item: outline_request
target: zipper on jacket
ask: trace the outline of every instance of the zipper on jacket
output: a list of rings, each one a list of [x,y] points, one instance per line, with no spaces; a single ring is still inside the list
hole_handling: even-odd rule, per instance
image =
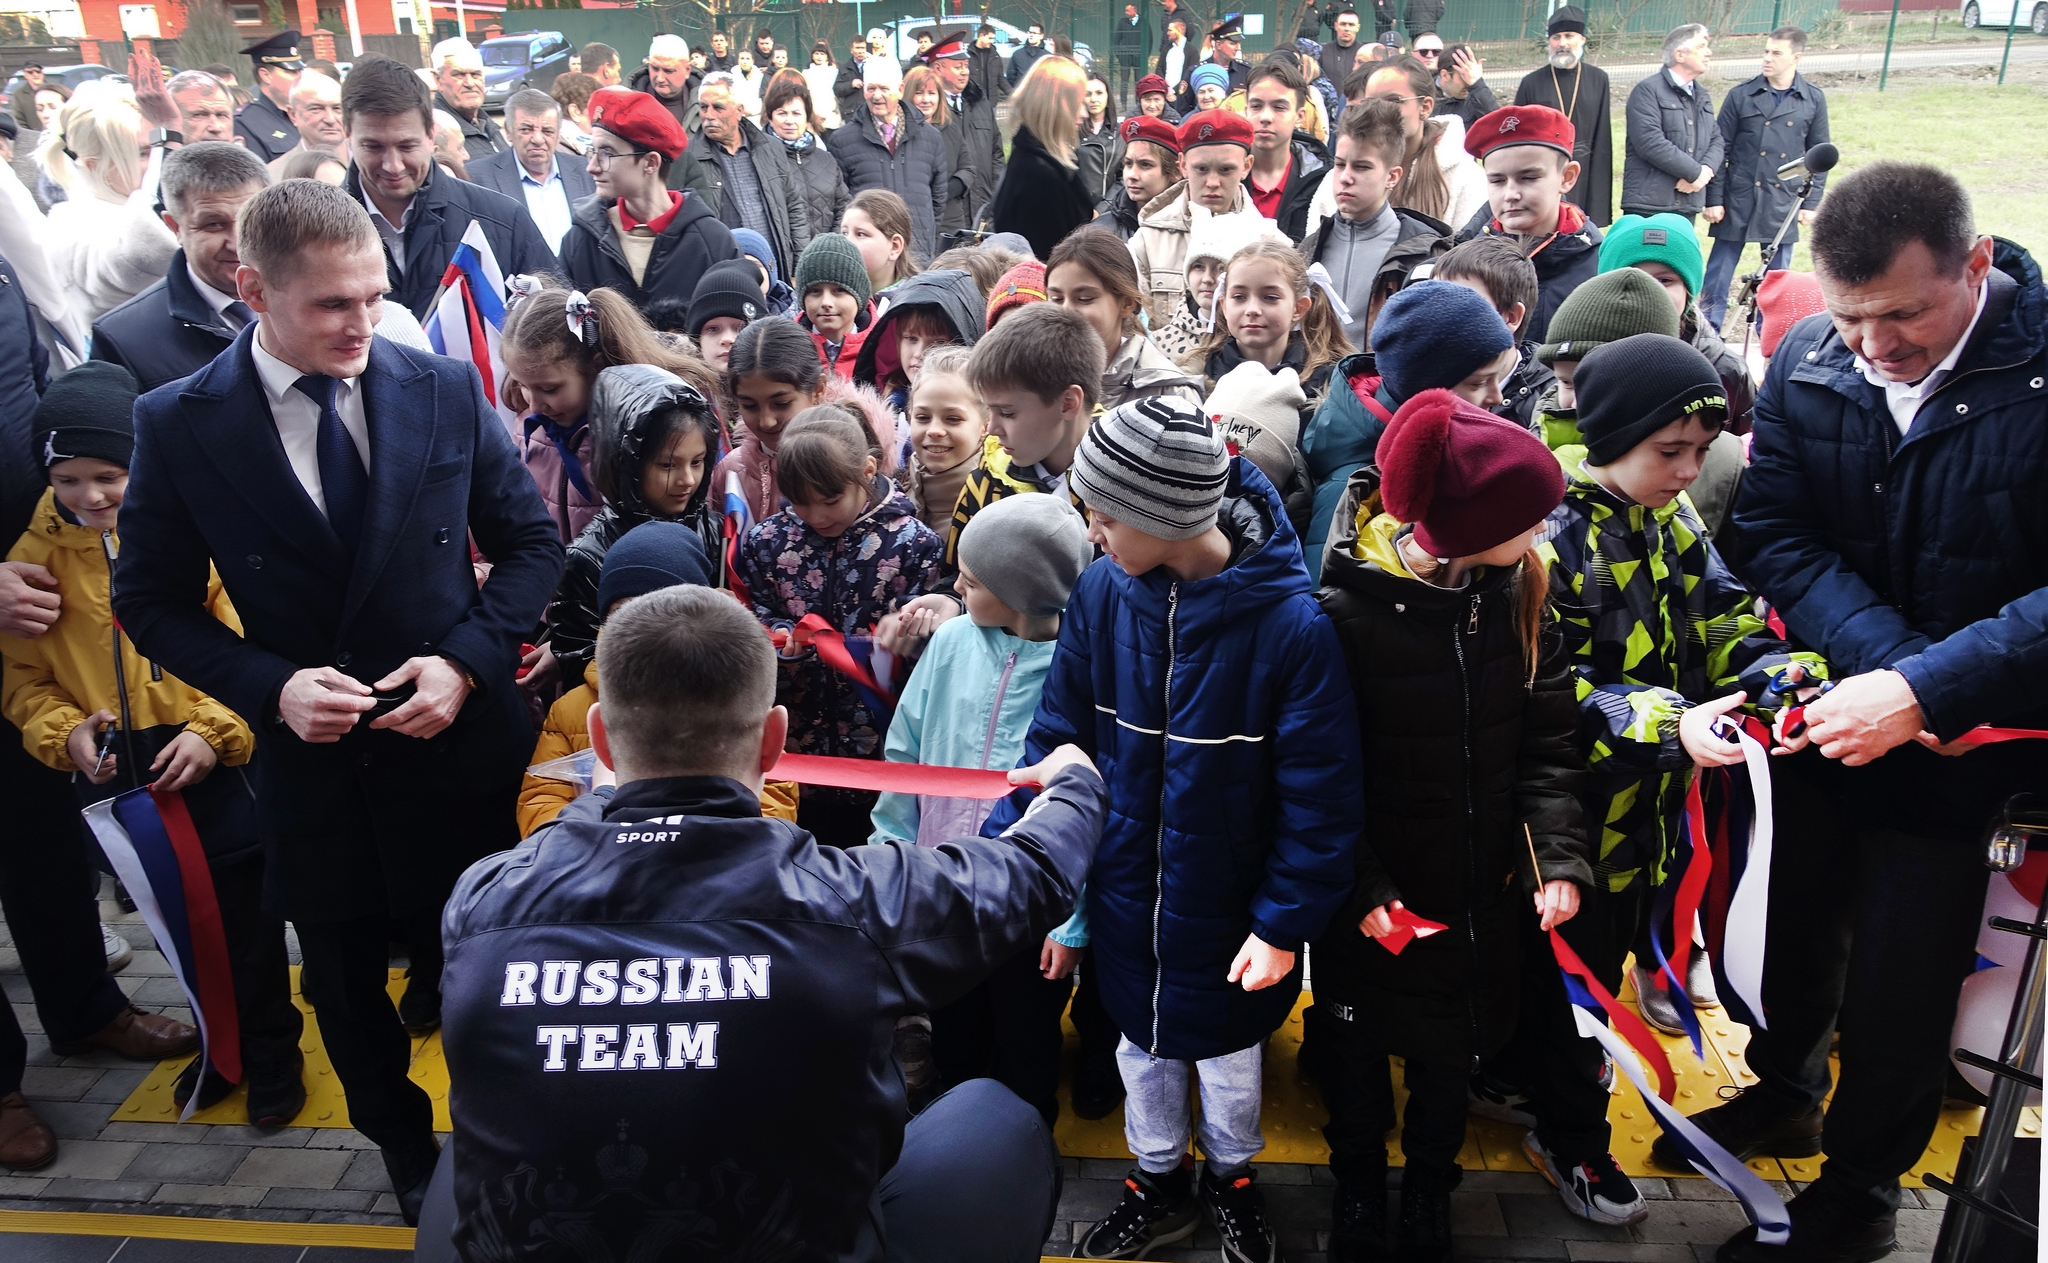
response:
[[[1479,1031],[1474,998],[1481,965],[1477,946],[1476,925],[1473,903],[1477,891],[1478,861],[1476,805],[1473,792],[1472,693],[1464,646],[1464,637],[1477,632],[1481,598],[1475,595],[1470,600],[1466,631],[1461,635],[1454,627],[1452,636],[1454,653],[1458,666],[1463,705],[1461,727],[1464,764],[1464,782],[1467,831],[1467,886],[1465,900],[1465,917],[1472,972],[1465,998],[1472,1042],[1471,1071],[1480,1069]]]
[[[1161,737],[1162,741],[1162,781],[1160,793],[1160,820],[1155,839],[1155,902],[1152,921],[1152,946],[1154,954],[1155,978],[1152,999],[1152,1028],[1148,1051],[1156,1056],[1160,1042],[1160,1020],[1159,1003],[1163,979],[1163,965],[1160,955],[1160,930],[1163,902],[1164,841],[1166,802],[1166,765],[1170,751],[1171,705],[1173,667],[1175,659],[1178,585],[1177,580],[1170,585],[1167,624],[1167,645]]]
[[[994,740],[997,732],[1001,708],[1019,655],[1017,651],[1013,650],[1008,653],[1000,674],[985,738],[980,764],[981,769],[988,769]]]

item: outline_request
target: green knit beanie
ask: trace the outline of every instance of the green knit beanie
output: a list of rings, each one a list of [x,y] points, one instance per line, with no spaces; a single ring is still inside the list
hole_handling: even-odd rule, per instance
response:
[[[795,286],[799,299],[815,284],[832,283],[855,295],[864,308],[872,296],[871,283],[858,247],[849,238],[837,233],[826,233],[813,237],[802,253],[796,271]]]
[[[1597,346],[1642,333],[1657,333],[1676,338],[1680,321],[1664,288],[1647,273],[1631,267],[1602,273],[1581,283],[1554,312],[1547,330],[1548,341],[1537,349],[1537,357],[1544,365],[1553,365],[1558,359],[1577,362]]]
[[[1608,229],[1602,241],[1599,256],[1600,270],[1606,272],[1645,262],[1662,263],[1677,272],[1684,281],[1690,296],[1698,296],[1703,283],[1704,260],[1694,226],[1688,218],[1667,212],[1650,216],[1624,215]]]

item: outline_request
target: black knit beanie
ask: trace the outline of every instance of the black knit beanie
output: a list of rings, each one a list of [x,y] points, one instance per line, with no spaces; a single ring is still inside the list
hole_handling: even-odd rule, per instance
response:
[[[767,306],[759,282],[759,272],[754,263],[741,259],[720,263],[706,270],[697,283],[689,305],[685,331],[693,338],[700,335],[705,323],[714,318],[731,317],[749,323],[767,313]]]
[[[52,380],[35,411],[35,433],[43,468],[73,458],[97,458],[127,469],[131,461],[134,445],[133,410],[138,393],[137,379],[126,367],[109,362],[89,361]]]
[[[1714,366],[1701,352],[1677,338],[1648,332],[1601,344],[1580,360],[1573,384],[1578,400],[1577,424],[1587,447],[1590,465],[1610,465],[1663,426],[1695,412],[1718,425],[1726,423],[1728,406],[1725,389]]]

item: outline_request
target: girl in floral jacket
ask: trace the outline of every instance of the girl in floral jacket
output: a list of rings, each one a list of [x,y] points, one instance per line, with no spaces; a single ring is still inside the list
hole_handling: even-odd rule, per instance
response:
[[[735,566],[757,617],[771,628],[787,631],[813,612],[843,634],[867,634],[882,615],[921,593],[937,578],[944,541],[920,520],[910,500],[881,475],[882,444],[865,422],[841,407],[827,405],[802,411],[785,430],[777,454],[776,479],[788,506],[751,528]],[[793,636],[784,649],[776,701],[790,710],[789,751],[878,759],[889,716],[850,681]],[[874,792],[813,788],[800,799],[798,824],[827,845],[852,846],[866,842]]]

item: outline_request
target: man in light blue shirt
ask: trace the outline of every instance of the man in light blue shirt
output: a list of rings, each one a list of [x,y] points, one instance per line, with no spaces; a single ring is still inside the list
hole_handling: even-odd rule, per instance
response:
[[[467,168],[471,181],[522,201],[544,241],[556,252],[570,228],[572,203],[595,193],[594,184],[583,163],[574,159],[563,163],[559,150],[560,108],[547,94],[534,90],[521,90],[507,99],[505,129],[512,144],[509,150],[471,161]]]

